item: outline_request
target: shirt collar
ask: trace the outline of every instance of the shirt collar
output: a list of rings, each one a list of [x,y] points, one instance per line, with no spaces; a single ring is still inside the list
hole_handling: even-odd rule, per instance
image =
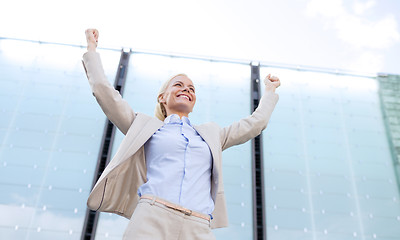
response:
[[[171,114],[173,115],[169,115],[166,119],[165,117],[164,123],[181,123],[183,122],[191,126],[190,119],[185,116],[182,117],[182,119],[180,119],[179,115],[175,114]]]

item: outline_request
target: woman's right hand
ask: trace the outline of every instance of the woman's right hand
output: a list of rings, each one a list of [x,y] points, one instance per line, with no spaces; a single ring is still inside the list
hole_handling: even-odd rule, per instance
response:
[[[95,51],[97,46],[98,42],[99,33],[97,29],[88,29],[85,31],[87,43],[87,50],[90,51]]]

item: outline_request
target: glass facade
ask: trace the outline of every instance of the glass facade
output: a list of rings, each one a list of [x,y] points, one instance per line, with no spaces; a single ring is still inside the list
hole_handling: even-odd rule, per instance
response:
[[[400,119],[400,90],[400,75],[393,75],[381,74],[378,76],[379,86],[380,86],[379,93],[384,116],[387,135],[391,137],[389,142],[391,147],[393,159],[393,166],[395,170],[397,177],[397,182],[400,188]]]
[[[265,203],[267,239],[400,239],[400,215],[399,192],[393,161],[393,151],[390,146],[381,108],[379,82],[374,78],[348,76],[344,75],[261,67],[261,79],[271,72],[281,78],[282,86],[277,90],[280,98],[267,128],[263,133],[263,145],[265,188]],[[93,97],[80,60],[85,49],[64,45],[44,44],[0,39],[0,214],[0,239],[80,239],[86,211],[86,202],[91,188],[106,118]],[[196,87],[197,102],[190,119],[193,125],[213,121],[224,127],[250,114],[250,65],[136,53],[132,52],[123,96],[135,111],[153,116],[158,91],[162,83],[175,74],[186,73],[193,81]],[[253,239],[253,226],[251,142],[223,151],[223,173],[230,227],[214,230],[217,239]],[[101,213],[95,239],[120,239],[129,220],[113,214]],[[121,51],[99,50],[107,77],[113,85]],[[113,157],[124,135],[118,130],[112,148]]]
[[[86,208],[86,201],[90,191],[105,119],[104,115],[92,96],[80,59],[84,50],[75,47],[59,46],[0,40],[0,113],[0,229],[0,239],[80,239]],[[106,52],[102,52],[111,61],[116,62],[113,66],[106,64],[105,70],[108,76],[114,76],[119,58],[119,52]]]
[[[379,100],[379,84],[375,78],[340,76],[342,75],[267,68],[261,70],[263,77],[270,71],[284,79],[280,93],[280,100],[269,126],[264,135],[265,188],[267,220],[267,239],[400,239],[400,216],[399,193]]]

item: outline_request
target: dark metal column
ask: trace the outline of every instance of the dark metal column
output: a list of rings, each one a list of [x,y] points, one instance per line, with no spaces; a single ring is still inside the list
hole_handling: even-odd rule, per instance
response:
[[[252,172],[253,194],[253,233],[254,239],[259,240],[266,240],[266,231],[264,203],[264,187],[263,164],[262,143],[262,139],[261,134],[252,140]],[[260,81],[260,67],[259,63],[251,63],[251,110],[253,111],[257,108],[261,96]]]
[[[113,123],[107,119],[105,125],[97,163],[93,180],[92,187],[93,188],[99,178],[107,165],[111,159],[112,146],[115,134],[116,129]],[[114,84],[115,89],[119,91],[121,95],[123,94],[127,73],[130,55],[132,51],[126,52],[122,50],[117,72]],[[81,240],[94,240],[98,221],[99,217],[99,212],[94,211],[87,209],[83,228],[81,238]]]

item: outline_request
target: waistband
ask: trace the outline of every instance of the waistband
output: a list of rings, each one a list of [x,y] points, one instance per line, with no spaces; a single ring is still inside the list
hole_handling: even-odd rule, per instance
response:
[[[210,221],[210,216],[188,209],[176,204],[170,202],[152,195],[143,195],[139,198],[142,199],[147,199],[152,201],[153,203],[156,202],[161,204],[168,208],[181,212],[188,216],[192,216],[200,218],[205,220]]]

